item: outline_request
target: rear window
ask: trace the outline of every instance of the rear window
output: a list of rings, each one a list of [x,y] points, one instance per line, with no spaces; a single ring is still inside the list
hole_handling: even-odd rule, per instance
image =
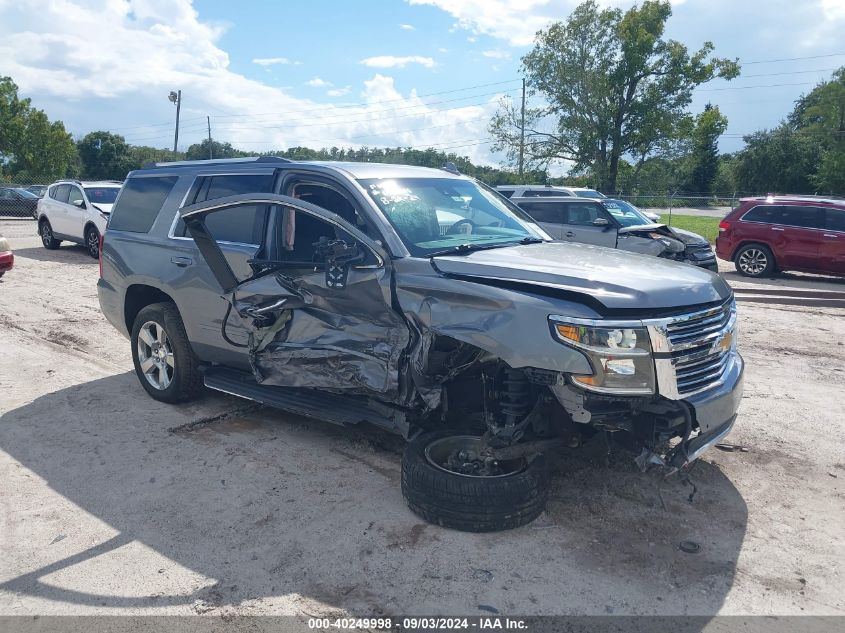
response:
[[[544,203],[522,202],[519,206],[524,210],[537,222],[558,224],[562,222],[563,212],[563,205],[559,203]]]
[[[546,189],[530,189],[525,191],[523,194],[524,197],[551,197],[568,196],[569,194],[565,192],[561,191]]]
[[[827,212],[826,229],[831,230],[845,232],[845,210],[832,208],[828,208]]]
[[[53,187],[50,191],[50,197],[60,202],[67,202],[70,189],[70,185],[63,184]]]
[[[261,243],[267,211],[267,205],[242,205],[231,209],[227,209],[210,214],[206,218],[206,226],[210,234],[218,241],[255,245]],[[254,193],[272,193],[275,177],[273,173],[264,174],[225,175],[201,178],[198,182],[194,202],[201,202],[234,195]],[[182,237],[187,236],[186,227],[180,217],[174,232],[174,236]]]
[[[167,197],[178,180],[178,176],[163,176],[159,177],[142,177],[132,178],[127,181],[115,206],[109,224],[109,229],[131,232],[144,233],[148,232],[152,226]]]
[[[745,221],[808,228],[824,228],[824,209],[816,207],[802,206],[770,205],[754,207],[741,218]]]

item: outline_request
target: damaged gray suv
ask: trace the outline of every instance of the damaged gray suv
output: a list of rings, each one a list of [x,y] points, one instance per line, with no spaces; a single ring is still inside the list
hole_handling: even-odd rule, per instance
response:
[[[517,527],[542,513],[547,494],[547,454],[574,449],[598,432],[625,432],[638,446],[640,467],[684,468],[731,430],[742,394],[743,361],[737,351],[735,303],[730,288],[715,273],[676,262],[584,244],[554,242],[524,212],[491,189],[452,170],[378,164],[297,162],[266,158],[156,164],[130,173],[115,205],[101,250],[100,304],[108,320],[129,339],[140,385],[155,399],[175,403],[195,397],[204,386],[306,416],[343,425],[369,422],[406,438],[401,487],[411,509],[427,520],[456,529],[484,531]]]

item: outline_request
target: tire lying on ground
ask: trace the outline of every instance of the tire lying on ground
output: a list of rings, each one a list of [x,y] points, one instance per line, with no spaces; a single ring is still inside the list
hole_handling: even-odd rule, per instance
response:
[[[548,472],[545,458],[540,454],[529,461],[523,460],[510,472],[494,476],[468,475],[450,471],[436,463],[430,448],[436,446],[439,441],[452,439],[446,433],[427,433],[409,442],[404,452],[402,462],[402,493],[410,509],[428,522],[462,531],[485,532],[511,529],[530,523],[544,510],[548,494]]]

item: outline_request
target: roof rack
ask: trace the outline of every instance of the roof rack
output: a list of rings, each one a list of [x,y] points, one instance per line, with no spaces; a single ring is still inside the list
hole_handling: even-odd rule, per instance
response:
[[[271,156],[256,156],[251,157],[220,159],[186,160],[182,161],[160,162],[153,162],[142,165],[144,169],[156,167],[170,167],[197,166],[217,164],[250,163],[289,163],[294,162],[289,159],[281,157]]]

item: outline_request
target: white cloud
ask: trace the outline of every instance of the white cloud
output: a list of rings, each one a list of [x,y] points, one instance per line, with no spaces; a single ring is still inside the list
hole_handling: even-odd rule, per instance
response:
[[[261,66],[284,65],[299,65],[302,63],[298,61],[293,61],[285,57],[273,57],[271,58],[256,58],[252,60],[253,63]]]
[[[489,35],[506,41],[514,46],[527,46],[532,43],[536,32],[554,21],[563,19],[583,0],[405,0],[411,5],[427,5],[436,7],[456,18],[457,22],[454,28],[461,28],[474,33],[468,39],[469,43],[474,43],[478,34]],[[630,0],[598,0],[599,5],[621,6],[627,8],[631,4]],[[673,5],[683,4],[684,0],[673,0]],[[832,2],[839,2],[842,0],[822,0]]]
[[[430,57],[418,56],[395,56],[385,55],[371,57],[361,60],[361,64],[369,67],[380,68],[403,68],[409,64],[417,64],[430,69],[436,65],[435,61]]]
[[[510,59],[511,55],[508,51],[500,50],[491,50],[483,51],[482,54],[484,57],[494,59]]]
[[[531,44],[535,33],[554,19],[559,19],[567,15],[576,4],[577,0],[482,0],[406,0],[410,5],[428,5],[438,7],[457,19],[457,26],[475,33],[485,34],[508,41],[511,45],[524,46]]]
[[[319,77],[315,77],[305,82],[305,85],[316,88],[329,87],[333,85],[332,83],[324,80]]]
[[[351,86],[347,86],[342,88],[337,88],[326,91],[327,96],[336,97],[343,96],[351,92]]]
[[[312,147],[400,146],[451,148],[456,145],[472,145],[452,149],[484,164],[492,162],[487,146],[470,143],[466,139],[487,139],[486,127],[498,100],[494,95],[474,103],[442,103],[441,97],[421,98],[414,92],[399,93],[391,77],[377,74],[360,86],[360,103],[335,105],[328,94],[322,100],[297,97],[292,88],[279,88],[231,71],[228,53],[218,45],[223,30],[202,20],[188,0],[33,0],[19,4],[0,0],[0,74],[13,77],[22,92],[53,119],[61,119],[75,136],[103,128],[124,135],[129,143],[166,147],[172,143],[174,107],[166,98],[170,90],[181,89],[183,98],[180,149],[204,139],[207,114],[211,116],[212,136],[246,150],[263,151],[300,145]],[[97,46],[92,46],[89,33],[97,33]],[[332,89],[346,92],[347,86]]]
[[[400,24],[399,27],[404,30],[409,31],[413,31],[417,29],[413,26],[414,25],[409,24]]]

